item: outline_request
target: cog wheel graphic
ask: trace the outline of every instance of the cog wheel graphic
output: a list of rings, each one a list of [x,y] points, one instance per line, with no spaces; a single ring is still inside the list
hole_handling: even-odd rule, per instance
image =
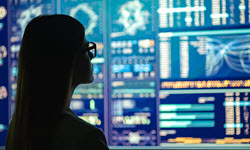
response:
[[[132,35],[132,36],[136,34],[138,30],[144,31],[145,29],[146,31],[146,24],[148,23],[149,19],[149,15],[150,15],[149,11],[144,11],[143,8],[143,4],[138,0],[133,0],[135,1],[130,1],[121,6],[121,7],[118,12],[119,15],[120,13],[120,16],[118,20],[116,22],[124,27],[124,29],[122,32],[118,32],[112,33],[112,35],[110,36],[114,37],[126,35]]]
[[[93,10],[87,3],[83,3],[81,4],[80,4],[70,10],[70,16],[73,16],[71,17],[76,18],[77,13],[80,11],[82,11],[88,15],[90,19],[88,23],[87,29],[86,29],[85,33],[86,35],[95,33],[93,31],[93,30],[97,25],[98,16]]]
[[[6,87],[2,86],[0,88],[0,100],[3,99],[5,99],[7,96],[8,95]]]
[[[128,136],[129,138],[128,139],[130,143],[134,144],[138,144],[139,143],[141,138],[139,134],[138,133],[130,132]]]
[[[0,45],[0,59],[2,59],[6,57],[7,55],[7,48],[6,47],[2,45],[1,47]]]
[[[2,18],[6,17],[7,13],[7,11],[5,7],[3,6],[1,6],[0,9],[0,19],[4,19]]]
[[[17,19],[17,23],[20,25],[22,32],[23,35],[25,28],[30,20],[42,14],[42,10],[43,6],[42,5],[37,7],[36,7],[33,5],[32,4],[29,8],[22,12],[19,19]]]

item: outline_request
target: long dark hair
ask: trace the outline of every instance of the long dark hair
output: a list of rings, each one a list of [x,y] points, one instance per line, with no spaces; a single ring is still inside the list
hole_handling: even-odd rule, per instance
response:
[[[49,142],[49,138],[53,133],[53,129],[63,113],[70,98],[71,88],[72,67],[74,63],[74,58],[76,50],[81,47],[85,35],[83,25],[75,19],[69,16],[63,15],[47,15],[34,18],[27,26],[24,33],[19,54],[18,67],[17,88],[15,109],[9,128],[7,137],[6,150],[31,150],[47,149]]]

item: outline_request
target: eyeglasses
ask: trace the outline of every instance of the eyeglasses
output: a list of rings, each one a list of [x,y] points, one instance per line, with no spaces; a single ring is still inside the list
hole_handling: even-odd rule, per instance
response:
[[[97,53],[96,50],[97,52],[96,47],[96,43],[92,42],[88,42],[88,46],[87,51],[88,51],[92,54],[92,58],[91,59],[95,58]]]

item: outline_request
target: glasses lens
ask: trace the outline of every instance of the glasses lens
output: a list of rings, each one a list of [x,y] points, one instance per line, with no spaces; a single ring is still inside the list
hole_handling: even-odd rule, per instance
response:
[[[89,50],[93,55],[95,58],[96,54],[96,45],[94,43],[90,42],[89,45]]]

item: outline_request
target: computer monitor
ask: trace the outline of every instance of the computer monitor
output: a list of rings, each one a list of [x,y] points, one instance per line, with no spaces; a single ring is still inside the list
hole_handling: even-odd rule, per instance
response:
[[[73,95],[70,107],[79,117],[96,126],[104,132],[110,146],[167,146],[171,144],[250,144],[249,136],[250,82],[250,39],[250,16],[250,1],[214,0],[209,1],[201,0],[123,0],[117,1],[113,0],[41,0],[37,1],[13,0],[10,4],[10,14],[9,63],[9,92],[10,116],[14,109],[18,54],[24,29],[28,22],[36,16],[43,14],[67,14],[77,19],[84,25],[87,39],[97,43],[97,58],[93,59],[95,81],[91,84],[77,86]]]

